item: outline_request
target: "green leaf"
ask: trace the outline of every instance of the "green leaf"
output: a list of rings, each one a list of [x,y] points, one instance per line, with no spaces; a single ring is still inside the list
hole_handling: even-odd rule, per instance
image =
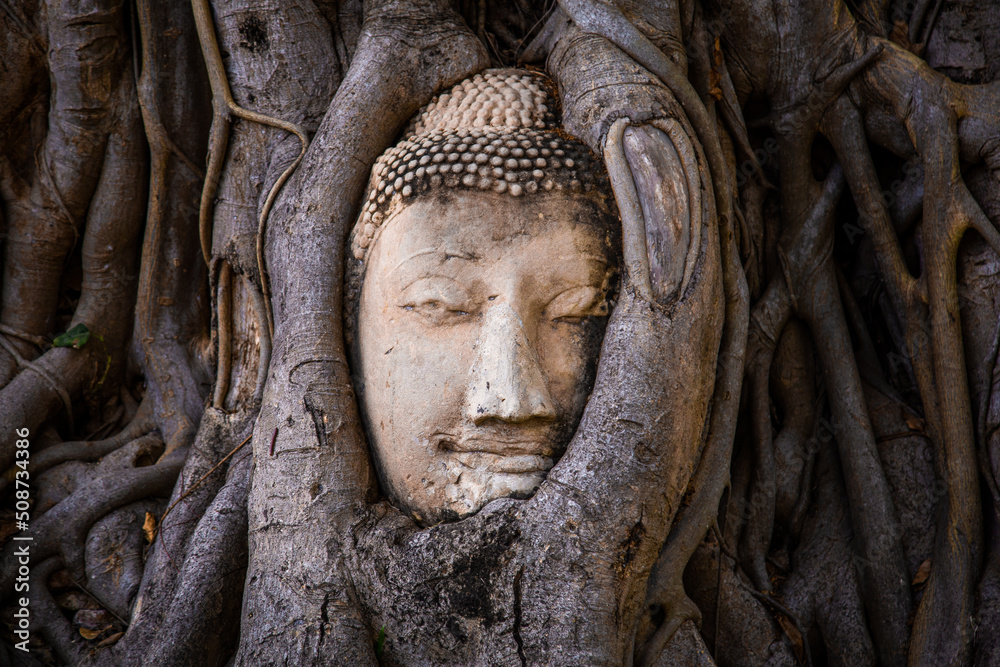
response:
[[[85,345],[89,340],[91,333],[87,327],[82,323],[75,326],[68,331],[57,336],[53,341],[53,347],[71,347],[74,349],[78,349]]]
[[[376,658],[381,657],[384,647],[386,636],[386,627],[383,625],[380,629],[375,648]]]

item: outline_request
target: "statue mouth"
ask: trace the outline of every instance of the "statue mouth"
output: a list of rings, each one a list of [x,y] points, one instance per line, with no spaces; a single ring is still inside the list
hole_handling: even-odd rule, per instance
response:
[[[547,438],[543,440],[540,434],[531,433],[535,438],[516,437],[512,434],[498,434],[492,433],[485,437],[481,434],[472,434],[457,438],[445,436],[440,438],[438,442],[439,450],[446,453],[467,468],[505,474],[524,474],[546,472],[554,466],[555,461],[553,448]]]

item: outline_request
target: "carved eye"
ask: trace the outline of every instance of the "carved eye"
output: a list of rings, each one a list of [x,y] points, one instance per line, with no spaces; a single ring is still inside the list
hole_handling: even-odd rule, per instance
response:
[[[435,324],[455,323],[469,316],[472,311],[470,297],[464,288],[453,280],[439,277],[419,279],[404,289],[398,305],[404,310],[415,313]]]
[[[452,306],[436,300],[432,299],[415,304],[405,306],[406,309],[416,311],[424,315],[439,317],[446,315],[445,314],[459,316],[468,315],[469,313],[459,307]]]
[[[549,320],[559,323],[578,324],[592,317],[602,317],[608,315],[608,306],[603,289],[592,286],[583,286],[569,289],[556,296],[549,304],[546,309],[546,315]]]

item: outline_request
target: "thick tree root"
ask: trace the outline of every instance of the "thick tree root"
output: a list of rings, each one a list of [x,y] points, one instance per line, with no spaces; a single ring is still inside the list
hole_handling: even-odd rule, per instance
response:
[[[168,504],[169,511],[161,517],[156,539],[147,560],[143,583],[135,603],[128,632],[109,654],[97,657],[112,664],[132,663],[147,654],[151,645],[160,641],[167,616],[177,619],[178,626],[171,636],[177,639],[176,651],[189,651],[193,645],[181,639],[186,630],[210,643],[214,651],[223,651],[227,642],[220,628],[228,622],[226,614],[234,610],[228,606],[238,597],[239,585],[234,583],[235,572],[245,565],[232,555],[239,553],[239,525],[242,521],[239,500],[249,481],[241,477],[249,463],[246,449],[219,466],[251,433],[255,409],[230,414],[208,407]],[[201,597],[193,592],[195,586],[210,582],[219,595]],[[204,604],[205,615],[184,617],[182,610],[190,610],[191,604]],[[199,633],[214,627],[220,635],[213,640]],[[167,652],[170,643],[165,640],[158,650]]]
[[[33,475],[38,475],[59,464],[69,461],[95,461],[150,432],[155,428],[149,404],[144,401],[133,419],[124,429],[114,436],[100,441],[72,441],[46,448],[32,457],[30,470]]]
[[[720,499],[729,481],[728,464],[732,457],[732,443],[735,437],[736,418],[743,375],[743,363],[749,314],[747,286],[738,262],[732,231],[723,229],[721,233],[724,256],[724,285],[726,304],[725,323],[718,366],[713,410],[707,440],[697,469],[688,487],[689,502],[678,514],[651,573],[646,599],[647,608],[654,605],[667,611],[668,619],[650,638],[636,647],[641,649],[640,664],[651,664],[669,642],[674,630],[667,624],[689,613],[687,595],[683,593],[682,578],[687,563],[716,517]]]
[[[750,316],[746,370],[751,411],[754,448],[754,461],[749,508],[740,546],[743,567],[759,591],[769,591],[771,587],[764,561],[770,546],[772,528],[774,524],[776,495],[775,460],[771,427],[770,373],[776,347],[782,331],[791,314],[791,304],[785,279],[778,277],[772,279],[765,293],[755,304]]]
[[[790,667],[796,663],[791,644],[783,634],[773,612],[755,596],[750,584],[742,580],[733,554],[720,549],[718,539],[711,533],[693,554],[684,576],[684,585],[703,613],[701,631],[714,659],[721,665],[780,665]]]
[[[82,349],[53,348],[32,362],[32,370],[20,373],[0,391],[0,468],[6,469],[14,460],[14,429],[26,427],[32,432],[63,409],[66,398],[79,396],[83,391],[117,392],[125,340],[129,331],[133,283],[119,272],[134,271],[137,252],[136,242],[142,222],[143,181],[134,177],[143,172],[142,134],[130,78],[124,78],[117,88],[117,127],[102,144],[104,158],[88,213],[88,223],[81,250],[82,268],[81,295],[71,324],[84,323],[90,327],[92,340]],[[110,386],[97,387],[110,377]]]
[[[773,368],[774,374],[772,389],[776,406],[781,412],[781,428],[774,439],[775,473],[775,530],[782,528],[793,538],[797,540],[808,502],[815,451],[810,439],[816,427],[818,399],[816,395],[814,356],[811,341],[807,331],[799,321],[793,320],[787,324],[779,340]]]
[[[1000,557],[997,549],[1000,464],[1000,330],[988,306],[962,303],[964,235],[972,229],[984,253],[1000,253],[997,219],[972,183],[978,171],[994,195],[1000,166],[1000,87],[954,85],[884,37],[891,2],[746,2],[563,0],[535,46],[552,49],[557,81],[586,95],[565,95],[567,127],[605,155],[623,218],[627,274],[617,329],[639,352],[608,339],[601,384],[571,452],[533,500],[502,500],[468,521],[421,529],[378,498],[341,344],[341,247],[371,164],[413,111],[439,89],[485,66],[495,10],[483,0],[460,2],[478,37],[440,0],[350,0],[265,7],[265,29],[286,60],[262,77],[239,33],[256,6],[218,13],[218,39],[208,0],[193,0],[194,17],[175,3],[137,2],[142,42],[141,104],[153,165],[134,339],[147,389],[141,412],[115,437],[75,443],[74,410],[98,424],[108,416],[88,410],[119,390],[131,323],[136,230],[141,229],[145,152],[132,98],[121,0],[97,0],[97,15],[48,3],[39,35],[26,9],[0,0],[0,25],[13,26],[36,71],[11,80],[15,107],[44,88],[45,58],[53,80],[46,139],[30,138],[36,158],[0,164],[7,242],[0,334],[0,468],[9,467],[15,426],[32,431],[32,476],[40,474],[33,558],[52,557],[33,568],[39,628],[63,662],[84,660],[80,643],[46,589],[45,578],[59,566],[95,577],[95,522],[119,529],[149,493],[165,494],[181,472],[147,564],[128,633],[115,648],[90,657],[99,664],[223,662],[232,655],[247,564],[240,650],[232,663],[377,664],[372,641],[383,620],[391,637],[381,660],[455,661],[481,637],[497,663],[666,664],[697,661],[697,617],[720,664],[819,662],[834,664],[991,664],[1000,616]],[[678,318],[687,286],[705,278],[698,257],[702,219],[666,208],[652,193],[667,171],[680,199],[711,198],[718,214],[722,287],[711,301],[726,311],[710,412],[702,433],[676,433],[657,392],[695,391],[671,377],[636,386],[634,367]],[[67,310],[55,304],[82,232],[82,294],[74,319],[102,337],[81,350],[44,350]],[[831,221],[844,183],[835,167],[823,187],[812,176],[839,160],[866,233],[856,257],[878,269],[849,269]],[[114,472],[81,463],[157,442],[161,432],[169,450],[157,465]],[[883,157],[872,159],[871,142],[919,164],[892,207],[883,200]],[[739,107],[763,102],[780,148],[760,159]],[[943,0],[918,0],[898,41],[927,42]],[[211,346],[199,248],[205,260],[224,261],[217,285],[218,349]],[[224,162],[256,139],[271,155],[264,168]],[[290,62],[301,91],[264,94],[255,77],[282,79]],[[723,535],[704,539],[734,471]],[[755,172],[738,193],[747,210],[734,209],[736,154]],[[766,173],[781,175],[781,215],[769,215]],[[749,433],[735,435],[743,372]],[[850,294],[866,278],[885,313]],[[251,459],[238,450],[263,402]],[[749,324],[740,252],[757,302]],[[9,591],[9,553],[2,554],[0,595]],[[691,251],[657,258],[647,250],[658,244]],[[110,600],[112,611],[126,616],[129,592]],[[592,624],[566,622],[585,603]],[[893,386],[878,368],[888,349]],[[11,118],[6,98],[0,101],[0,128]],[[202,413],[214,371],[213,407]],[[600,623],[619,633],[595,640]],[[89,483],[60,489],[57,477]],[[327,114],[311,148],[306,137]],[[207,175],[197,166],[209,144]]]
[[[206,291],[206,266],[198,260],[200,254],[197,227],[197,205],[203,173],[193,165],[203,162],[208,131],[209,93],[189,7],[182,3],[161,3],[139,0],[137,7],[138,26],[142,44],[141,72],[138,83],[138,100],[149,141],[150,168],[149,187],[133,332],[137,361],[145,374],[146,396],[168,451],[192,444],[205,403],[206,386],[210,386],[208,316],[210,298]],[[185,95],[175,95],[177,89],[185,89]]]
[[[771,120],[779,142],[784,227],[778,247],[793,309],[810,328],[826,378],[838,443],[842,458],[865,584],[866,597],[881,658],[885,664],[903,664],[907,648],[907,624],[911,603],[897,531],[885,529],[896,525],[889,489],[879,463],[836,282],[831,253],[833,246],[833,208],[843,188],[843,177],[839,167],[834,167],[822,189],[810,174],[811,147],[823,113],[851,81],[882,52],[877,43],[855,59],[807,64],[814,71],[812,87],[781,89],[773,102],[777,108]]]
[[[165,498],[149,498],[123,507],[112,512],[95,523],[88,533],[85,553],[87,577],[87,590],[104,607],[116,616],[124,625],[128,625],[132,607],[144,575],[148,545],[149,515],[155,518],[161,515],[165,507]]]
[[[101,173],[110,132],[121,110],[127,113],[131,80],[123,66],[127,51],[121,0],[105,0],[93,4],[53,6],[46,15],[46,37],[59,48],[48,49],[48,68],[53,74],[53,92],[48,115],[48,132],[29,181],[8,182],[13,175],[5,174],[4,198],[9,216],[9,236],[5,244],[6,260],[3,267],[2,324],[35,336],[53,334],[60,277],[66,256],[77,241]]]
[[[867,213],[862,219],[878,245],[880,268],[895,305],[907,328],[907,340],[933,440],[938,446],[936,461],[948,488],[948,508],[939,526],[935,565],[914,625],[914,640],[910,655],[924,664],[964,660],[971,639],[971,618],[982,527],[975,448],[961,327],[959,322],[956,265],[958,246],[965,231],[973,228],[1000,253],[998,234],[959,178],[959,151],[972,142],[979,157],[989,163],[997,149],[981,136],[984,123],[997,131],[998,123],[983,106],[987,99],[995,110],[996,93],[949,84],[896,49],[892,54],[899,67],[876,66],[866,77],[865,86],[878,85],[882,95],[894,90],[901,97],[920,94],[922,102],[917,113],[902,107],[897,97],[894,110],[898,120],[907,128],[924,168],[924,269],[919,280],[913,277],[902,263],[898,245],[894,244],[885,204],[873,194],[878,186],[867,149],[852,123],[858,115],[844,100],[832,124],[837,152],[853,149],[852,190]],[[863,111],[869,102],[862,96],[859,106]],[[904,86],[899,77],[905,72],[909,80]],[[963,115],[962,132],[956,126]]]
[[[710,117],[702,101],[681,69],[643,35],[614,5],[598,0],[561,0],[560,5],[581,29],[587,32],[600,35],[619,48],[652,73],[669,89],[683,109],[693,127],[706,157],[715,196],[715,208],[723,228],[729,228],[732,211],[732,188],[715,124]]]
[[[816,513],[808,519],[802,533],[802,541],[795,554],[795,566],[778,591],[786,606],[804,622],[807,635],[818,633],[833,664],[850,665],[876,664],[877,653],[869,631],[863,603],[862,587],[854,562],[856,557],[851,547],[850,523],[844,488],[833,443],[826,443],[818,454],[817,468]]]
[[[116,509],[146,497],[168,494],[182,466],[185,451],[179,451],[154,465],[121,471],[112,470],[83,487],[32,522],[33,543],[33,557],[41,559],[58,554],[76,581],[85,581],[84,551],[86,536],[94,522]],[[13,543],[3,550],[3,568],[0,572],[0,591],[9,591],[14,577]]]
[[[669,667],[679,665],[687,667],[715,667],[716,663],[712,658],[696,625],[693,621],[685,621],[678,627],[671,640],[660,654],[653,667]]]
[[[33,619],[41,634],[60,660],[67,665],[78,665],[84,660],[87,654],[85,643],[63,614],[62,610],[57,606],[49,591],[47,581],[50,576],[62,567],[59,558],[49,558],[34,566],[33,564],[30,583]]]
[[[136,642],[128,634],[111,650],[97,656],[96,664],[114,665],[141,662],[152,664],[220,664],[235,651],[238,634],[238,611],[241,605],[246,563],[246,524],[251,456],[247,453],[230,465],[228,479],[205,511],[191,537],[191,548],[186,551],[167,609],[159,629],[150,642]]]

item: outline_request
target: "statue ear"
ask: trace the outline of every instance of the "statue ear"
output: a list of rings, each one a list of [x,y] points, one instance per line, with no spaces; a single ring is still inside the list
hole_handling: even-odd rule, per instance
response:
[[[697,261],[702,237],[702,199],[700,175],[693,145],[678,122],[672,119],[660,119],[648,124],[633,126],[624,118],[612,124],[605,141],[604,152],[609,175],[622,218],[624,259],[629,280],[643,298],[665,306],[683,295]]]

